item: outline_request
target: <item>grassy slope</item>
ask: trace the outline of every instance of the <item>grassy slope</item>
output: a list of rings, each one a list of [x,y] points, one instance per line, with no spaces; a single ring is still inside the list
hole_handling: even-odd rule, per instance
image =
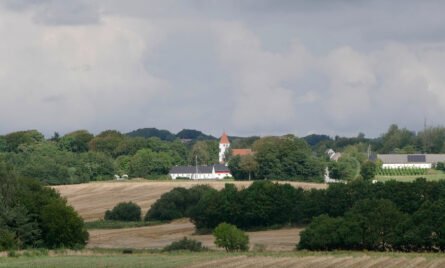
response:
[[[7,258],[7,257],[0,258],[0,267],[62,267],[66,268],[75,267],[181,267],[191,265],[197,267],[236,267],[239,265],[246,267],[276,267],[289,266],[294,267],[302,265],[306,267],[359,267],[373,265],[380,267],[384,267],[396,264],[396,267],[404,267],[408,266],[425,267],[435,266],[440,267],[445,264],[445,256],[440,254],[396,253],[356,252],[343,251],[333,252],[302,252],[273,253],[263,252],[238,253],[230,254],[223,252],[212,252],[192,253],[188,252],[170,253],[143,253],[131,255],[124,255],[115,253],[101,254],[89,252],[79,256],[51,256]]]

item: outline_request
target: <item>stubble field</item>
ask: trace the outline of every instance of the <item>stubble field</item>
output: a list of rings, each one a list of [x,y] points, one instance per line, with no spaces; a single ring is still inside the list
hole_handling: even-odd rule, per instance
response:
[[[54,186],[53,188],[57,190],[63,197],[67,198],[68,202],[82,217],[86,221],[92,221],[102,219],[106,210],[111,209],[120,202],[126,202],[131,201],[136,203],[141,207],[144,214],[156,200],[158,200],[162,194],[167,192],[176,187],[180,187],[189,188],[196,185],[205,184],[217,189],[223,189],[226,182],[235,184],[238,188],[247,187],[252,183],[248,181],[157,181],[135,180],[129,181],[116,181],[98,182],[82,184]],[[318,189],[326,188],[327,184],[295,182],[284,182],[305,189],[317,188]]]

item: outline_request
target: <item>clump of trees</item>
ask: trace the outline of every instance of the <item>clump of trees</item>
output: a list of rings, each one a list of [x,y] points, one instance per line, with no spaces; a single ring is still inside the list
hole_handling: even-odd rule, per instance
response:
[[[166,221],[171,220],[177,219],[190,216],[191,211],[194,207],[204,195],[209,194],[213,194],[217,192],[217,191],[209,186],[205,185],[198,185],[188,189],[177,187],[168,192],[163,194],[151,207],[147,212],[144,219],[147,221],[154,220]]]
[[[213,230],[213,235],[215,238],[214,244],[220,247],[224,248],[227,252],[240,251],[247,251],[249,248],[249,238],[247,234],[240,230],[234,225],[229,224],[225,223],[221,223]]]
[[[52,248],[66,247],[69,248],[82,248],[86,243],[88,239],[88,232],[85,230],[83,221],[73,208],[67,205],[66,200],[62,199],[54,190],[43,186],[35,180],[18,178],[14,172],[11,166],[5,163],[6,161],[0,157],[0,250],[20,249],[41,247]]]
[[[141,207],[136,204],[132,202],[122,202],[118,204],[111,210],[107,210],[105,213],[104,218],[106,220],[127,221],[140,221],[141,219]]]
[[[426,201],[418,210],[411,214],[402,212],[392,201],[385,199],[366,199],[359,202],[342,217],[335,218],[324,215],[315,218],[309,226],[301,233],[301,237],[298,246],[299,249],[319,250],[330,250],[345,249],[364,250],[362,249],[385,251],[389,250],[408,251],[445,251],[445,236],[442,231],[445,227],[444,221],[445,217],[445,199],[440,199],[434,202]]]
[[[205,247],[204,247],[200,241],[195,240],[184,237],[184,238],[178,241],[173,242],[169,245],[163,248],[163,251],[168,251],[166,252],[172,251],[187,250],[193,252],[199,252],[209,250]]]
[[[280,137],[267,137],[258,139],[253,143],[252,147],[255,152],[253,156],[238,156],[232,157],[229,161],[229,168],[233,176],[238,179],[260,179],[283,180],[316,181],[322,182],[324,170],[324,161],[313,156],[311,149],[307,142],[292,135],[287,135]]]

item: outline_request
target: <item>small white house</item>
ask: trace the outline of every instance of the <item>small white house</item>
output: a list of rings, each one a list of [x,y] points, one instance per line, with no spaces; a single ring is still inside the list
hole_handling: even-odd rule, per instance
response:
[[[174,180],[178,178],[187,178],[195,180],[204,179],[223,179],[226,177],[232,177],[232,176],[228,167],[222,164],[214,164],[216,165],[202,166],[176,166],[171,169],[169,173],[170,177]]]

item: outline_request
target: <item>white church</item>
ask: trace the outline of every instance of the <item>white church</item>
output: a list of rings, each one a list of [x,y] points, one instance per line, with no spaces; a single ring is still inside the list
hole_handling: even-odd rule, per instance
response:
[[[211,165],[182,166],[178,166],[172,167],[169,173],[170,177],[174,180],[179,178],[196,180],[203,179],[223,179],[227,177],[232,177],[231,173],[227,166],[226,159],[226,155],[230,148],[230,142],[227,134],[224,132],[220,138],[219,147],[219,163]],[[249,155],[253,152],[249,149],[232,149],[232,155],[237,156]]]

